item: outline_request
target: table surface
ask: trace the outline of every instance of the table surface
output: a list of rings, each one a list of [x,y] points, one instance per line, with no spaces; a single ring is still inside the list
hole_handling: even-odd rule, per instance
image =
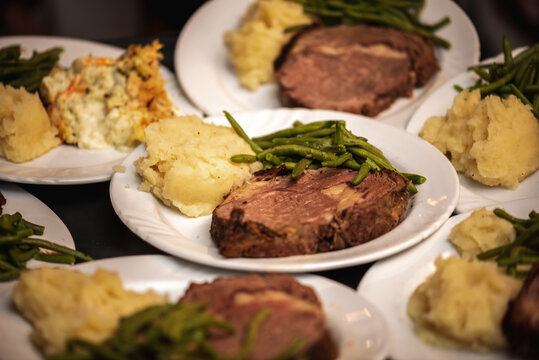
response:
[[[152,254],[165,254],[164,252],[145,242],[126,227],[116,214],[111,204],[109,191],[110,181],[98,183],[78,185],[48,185],[18,184],[43,202],[58,215],[70,231],[75,243],[76,248],[96,259],[133,255]],[[314,273],[338,281],[356,290],[361,278],[372,264],[362,265]],[[177,38],[173,37],[158,38],[163,45],[162,51],[164,56],[162,65],[173,71],[174,50]],[[133,43],[150,43],[154,38],[138,38],[134,39],[117,40],[108,43],[124,48]]]

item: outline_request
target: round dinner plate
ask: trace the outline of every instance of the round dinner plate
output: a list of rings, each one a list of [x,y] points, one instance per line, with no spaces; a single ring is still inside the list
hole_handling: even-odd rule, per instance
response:
[[[6,199],[6,203],[2,209],[2,214],[13,214],[18,212],[28,221],[45,227],[44,234],[36,237],[40,238],[74,249],[75,245],[71,234],[66,226],[62,221],[49,207],[34,196],[22,188],[14,184],[0,181],[0,192]],[[43,265],[44,263],[39,261],[31,260],[28,264],[29,268]],[[2,284],[0,281],[0,289]]]
[[[435,269],[434,261],[440,254],[443,258],[458,254],[447,238],[452,228],[470,215],[471,211],[451,217],[439,230],[420,244],[401,253],[378,262],[369,269],[360,282],[358,288],[358,293],[378,306],[389,324],[394,341],[390,357],[401,360],[421,360],[425,359],[456,360],[495,360],[514,359],[508,353],[502,352],[479,354],[463,351],[455,351],[438,348],[428,345],[415,336],[412,322],[407,315],[406,310],[408,299],[419,284],[423,282]],[[512,215],[526,218],[531,210],[538,210],[539,197],[498,204],[487,208],[501,207]]]
[[[320,298],[326,317],[328,327],[338,345],[340,352],[339,360],[353,360],[359,358],[367,360],[383,360],[388,353],[391,343],[387,325],[380,312],[370,303],[351,289],[337,282],[315,275],[300,275],[296,277],[300,282],[313,288]],[[175,301],[180,297],[191,282],[206,282],[218,276],[231,276],[239,273],[226,272],[185,262],[171,256],[153,255],[142,255],[105,259],[76,265],[72,268],[91,274],[98,268],[104,268],[117,272],[125,287],[134,291],[145,291],[151,289],[159,293],[167,295],[170,301]],[[13,360],[17,359],[34,360],[43,359],[39,353],[31,343],[29,337],[31,327],[15,309],[11,301],[11,292],[16,283],[12,282],[9,288],[0,292],[0,334],[3,344],[0,360]]]
[[[207,2],[194,13],[183,28],[177,40],[174,61],[176,73],[182,87],[189,98],[207,115],[218,115],[225,109],[231,112],[279,108],[278,87],[275,83],[266,84],[253,91],[243,88],[236,77],[233,69],[227,60],[228,54],[224,41],[224,35],[226,31],[238,28],[241,16],[245,13],[248,5],[255,0],[212,0]],[[436,54],[439,60],[440,70],[426,86],[415,90],[412,98],[402,98],[376,117],[393,125],[403,128],[415,109],[431,91],[451,77],[465,70],[468,65],[479,61],[480,47],[478,35],[472,23],[467,16],[452,0],[433,0],[427,1],[420,17],[427,23],[433,23],[447,15],[452,20],[450,24],[439,30],[436,34],[450,41],[452,45],[449,50],[436,47]]]
[[[72,145],[62,144],[37,158],[23,163],[14,163],[0,157],[0,180],[22,183],[62,185],[100,182],[109,180],[113,172],[112,167],[121,163],[128,154],[114,149],[93,150],[80,149]],[[88,55],[118,57],[126,50],[116,47],[91,41],[69,38],[45,36],[11,36],[9,37],[0,37],[0,48],[12,45],[21,45],[24,50],[23,57],[30,56],[33,50],[42,51],[55,47],[63,47],[64,51],[60,56],[59,65],[69,67],[75,59]],[[173,73],[162,65],[161,72],[166,84],[166,89],[172,101],[181,113],[201,114],[187,99],[182,92]]]
[[[456,212],[464,212],[484,206],[499,204],[505,202],[537,196],[539,195],[539,170],[521,182],[516,189],[509,189],[501,187],[493,187],[484,185],[471,179],[463,174],[459,174],[460,190],[460,197],[456,207]],[[478,77],[472,72],[466,72],[458,75],[448,81],[440,87],[419,107],[410,120],[406,128],[407,131],[413,134],[418,135],[426,120],[432,116],[445,116],[447,111],[452,106],[453,98],[459,93],[454,89],[454,85],[457,84],[465,88],[473,85]]]
[[[309,255],[273,258],[225,258],[220,255],[210,236],[211,215],[195,218],[184,217],[176,210],[166,206],[151,194],[137,190],[141,181],[132,162],[146,154],[145,145],[138,146],[124,161],[125,171],[113,174],[110,187],[111,202],[120,219],[136,234],[145,241],[166,252],[189,260],[210,266],[240,270],[287,272],[317,271],[338,268],[366,263],[383,258],[405,249],[423,240],[445,222],[454,210],[458,196],[458,179],[455,171],[447,159],[430,144],[403,130],[353,114],[329,111],[298,109],[279,109],[253,112],[241,112],[233,115],[249,136],[254,137],[292,126],[294,121],[310,122],[318,120],[339,119],[345,120],[347,128],[357,135],[367,137],[370,143],[380,148],[395,167],[401,171],[420,174],[426,177],[427,181],[418,187],[419,191],[412,199],[404,220],[393,230],[367,243],[342,250]],[[208,122],[229,126],[224,116],[215,116],[204,119]]]

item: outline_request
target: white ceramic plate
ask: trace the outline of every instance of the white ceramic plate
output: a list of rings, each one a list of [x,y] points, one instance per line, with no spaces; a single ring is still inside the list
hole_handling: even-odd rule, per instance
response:
[[[304,122],[332,119],[342,119],[347,121],[347,127],[356,134],[367,137],[371,143],[380,148],[398,170],[425,175],[428,181],[419,187],[419,193],[412,198],[410,207],[403,222],[391,231],[372,241],[352,248],[319,254],[265,259],[233,258],[228,259],[221,256],[210,237],[209,231],[211,216],[192,218],[185,217],[175,210],[165,206],[151,194],[137,190],[141,180],[134,167],[133,160],[146,155],[144,146],[140,146],[123,162],[127,170],[123,173],[115,173],[111,181],[110,191],[112,204],[119,217],[130,229],[144,240],[166,252],[196,262],[217,267],[241,270],[292,272],[317,271],[366,263],[391,255],[423,240],[440,226],[451,214],[458,198],[458,182],[456,173],[446,158],[430,144],[400,129],[352,114],[329,111],[279,109],[240,113],[233,115],[249,136],[254,137],[291,126],[296,119]],[[224,116],[209,117],[205,121],[228,125]]]
[[[452,360],[499,360],[512,358],[506,353],[476,354],[463,351],[451,351],[427,345],[415,336],[412,323],[406,313],[406,308],[409,297],[418,285],[424,281],[429,274],[435,271],[434,260],[439,255],[446,257],[458,254],[448,240],[448,235],[454,226],[469,216],[471,212],[467,212],[452,217],[437,231],[425,241],[406,251],[376,263],[369,269],[360,282],[358,289],[359,294],[376,304],[384,315],[389,324],[394,341],[391,357],[400,360],[416,360],[429,359]],[[537,210],[539,205],[539,197],[499,204],[487,208],[501,207],[514,216],[527,217],[529,212],[533,209]]]
[[[276,83],[266,84],[253,92],[241,87],[227,59],[228,53],[223,40],[224,32],[238,28],[240,18],[253,0],[212,0],[200,7],[183,28],[177,41],[174,61],[177,76],[188,97],[208,115],[220,114],[223,109],[233,112],[275,108],[281,107],[278,100]],[[451,77],[465,70],[468,65],[479,61],[480,52],[479,38],[473,25],[467,16],[452,0],[432,0],[427,2],[422,14],[422,19],[429,23],[439,20],[446,15],[450,17],[451,23],[436,34],[452,42],[450,51],[437,48],[436,52],[441,69],[425,87],[416,90],[412,99],[400,99],[377,117],[402,128],[415,109],[425,98],[428,93]]]
[[[389,353],[390,337],[387,326],[382,316],[373,305],[366,301],[351,289],[334,281],[316,275],[301,275],[297,277],[302,283],[313,287],[319,296],[326,314],[329,328],[340,348],[340,360],[365,359],[383,359]],[[190,264],[173,257],[154,255],[147,255],[106,259],[77,265],[74,267],[87,273],[92,273],[98,268],[105,268],[118,272],[126,288],[136,291],[144,291],[150,289],[167,295],[171,301],[177,300],[191,282],[205,282],[217,276],[235,275],[234,273],[218,271],[210,268]],[[42,358],[31,344],[28,337],[32,327],[16,312],[11,302],[11,293],[14,283],[9,288],[0,293],[0,334],[3,344],[0,360],[13,360],[18,359],[37,360]]]
[[[81,184],[105,181],[109,180],[113,172],[112,166],[120,164],[128,154],[113,149],[97,150],[80,149],[71,145],[63,144],[38,158],[28,162],[17,164],[0,157],[0,180],[23,183],[42,184]],[[0,48],[11,45],[21,45],[26,51],[23,56],[31,56],[32,50],[43,51],[58,46],[63,47],[64,51],[60,57],[59,64],[68,68],[76,58],[89,55],[118,57],[125,50],[120,48],[94,42],[83,40],[59,37],[39,36],[13,36],[11,37],[0,37]],[[170,70],[162,67],[161,72],[166,82],[166,89],[171,99],[181,113],[192,113],[201,114],[183,95],[174,75]]]
[[[2,214],[12,214],[16,212],[20,212],[23,218],[33,223],[45,226],[44,235],[35,237],[45,239],[61,245],[75,249],[75,245],[70,232],[60,218],[46,205],[37,198],[25,190],[20,187],[10,183],[0,181],[0,191],[6,199],[6,203],[3,208]],[[44,263],[32,260],[28,264],[29,267],[41,266]]]
[[[461,174],[458,175],[461,186],[460,194],[460,198],[456,208],[457,212],[464,212],[484,206],[496,204],[521,199],[525,199],[530,197],[539,195],[539,171],[536,172],[522,181],[517,188],[513,190],[500,187],[492,187],[484,185],[469,178]],[[432,116],[444,116],[446,112],[451,106],[454,98],[458,93],[454,88],[455,84],[466,87],[473,85],[477,78],[475,74],[471,72],[466,72],[458,75],[450,80],[440,87],[419,107],[410,120],[406,128],[407,131],[413,134],[418,135],[426,120]]]

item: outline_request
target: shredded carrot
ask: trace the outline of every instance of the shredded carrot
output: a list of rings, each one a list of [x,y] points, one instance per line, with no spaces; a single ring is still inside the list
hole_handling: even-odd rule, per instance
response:
[[[67,98],[71,96],[72,94],[76,92],[81,93],[85,91],[86,87],[80,85],[82,78],[81,74],[76,74],[72,81],[71,82],[63,93],[65,94]]]
[[[112,65],[115,63],[115,59],[110,57],[89,57],[81,59],[82,63],[84,66],[97,65]]]

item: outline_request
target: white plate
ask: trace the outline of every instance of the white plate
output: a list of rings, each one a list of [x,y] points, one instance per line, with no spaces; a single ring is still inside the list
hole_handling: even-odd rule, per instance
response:
[[[128,154],[113,149],[97,150],[80,149],[71,145],[63,144],[38,158],[28,162],[17,164],[0,157],[0,180],[23,183],[42,184],[81,184],[108,181],[113,173],[112,166],[120,164]],[[80,57],[89,55],[119,57],[125,50],[117,47],[84,40],[59,37],[39,36],[12,36],[10,37],[0,37],[0,48],[11,45],[20,45],[26,50],[22,57],[31,56],[32,50],[43,51],[56,46],[63,47],[64,51],[60,57],[59,64],[68,68],[74,60]],[[161,72],[166,82],[166,89],[172,101],[177,107],[180,113],[192,113],[201,114],[186,98],[181,91],[173,72],[161,66]]]
[[[220,114],[223,109],[232,112],[277,108],[281,106],[278,100],[276,83],[266,84],[253,92],[242,87],[227,60],[228,53],[223,40],[224,34],[227,30],[232,30],[238,27],[240,18],[252,0],[211,0],[200,7],[184,26],[177,41],[174,62],[177,76],[188,97],[208,115]],[[441,19],[446,15],[450,17],[451,23],[436,33],[453,44],[450,50],[437,48],[436,52],[441,69],[425,87],[415,90],[412,99],[400,99],[377,117],[402,128],[420,102],[424,100],[427,94],[453,76],[465,70],[468,65],[479,61],[480,52],[479,38],[473,25],[467,16],[452,0],[432,0],[427,2],[422,14],[424,21],[431,23]]]
[[[469,216],[471,211],[451,217],[442,227],[426,240],[420,244],[402,253],[378,262],[369,269],[360,282],[358,289],[359,294],[376,304],[381,310],[389,324],[394,341],[391,357],[400,360],[420,360],[424,359],[457,360],[499,360],[512,358],[506,353],[477,354],[463,351],[452,351],[434,347],[427,345],[415,336],[412,323],[406,313],[406,308],[409,297],[418,285],[424,281],[435,270],[434,261],[439,254],[445,257],[458,254],[447,238],[453,226],[454,226]],[[538,210],[539,197],[500,204],[487,208],[501,207],[516,217],[527,217],[529,212],[533,209]]]
[[[539,171],[529,176],[514,190],[500,187],[490,187],[474,181],[462,174],[458,174],[461,187],[460,194],[460,198],[456,208],[457,212],[464,212],[484,206],[497,204],[520,199],[525,199],[530,197],[539,195]],[[475,74],[471,72],[466,72],[458,75],[450,80],[440,87],[419,107],[410,120],[406,128],[407,131],[413,134],[418,135],[426,120],[432,116],[445,116],[447,111],[453,103],[453,99],[458,93],[454,88],[455,84],[466,87],[473,85],[477,78]]]
[[[64,246],[74,249],[75,245],[72,236],[68,229],[59,217],[46,205],[37,198],[22,188],[13,184],[0,181],[0,191],[6,199],[6,203],[3,208],[2,214],[11,214],[18,212],[27,220],[31,222],[45,227],[44,235],[35,237],[45,239]],[[41,266],[44,263],[32,260],[28,264],[29,267]]]
[[[322,302],[329,328],[340,348],[340,360],[364,359],[383,359],[389,351],[390,339],[388,328],[382,316],[372,304],[366,301],[351,289],[334,281],[316,275],[302,275],[297,277],[302,283],[313,287]],[[112,258],[77,265],[74,267],[87,273],[93,273],[97,267],[117,271],[126,288],[136,291],[144,291],[150,289],[169,296],[170,301],[178,299],[183,293],[190,282],[205,282],[217,276],[236,275],[230,272],[218,272],[213,269],[190,264],[173,257],[153,255]],[[4,344],[0,356],[0,360],[13,360],[18,359],[37,360],[42,358],[27,338],[32,328],[14,309],[11,300],[12,283],[10,288],[0,293],[0,336]]]
[[[428,181],[419,186],[419,193],[414,196],[405,218],[396,228],[373,241],[354,247],[338,251],[309,255],[263,259],[241,258],[225,258],[220,255],[209,235],[211,215],[198,218],[189,218],[172,209],[165,206],[151,194],[137,190],[141,180],[133,165],[133,160],[146,155],[144,146],[139,146],[124,162],[126,172],[113,174],[110,189],[112,205],[120,218],[130,229],[144,240],[166,252],[196,262],[217,267],[241,270],[288,272],[317,271],[366,263],[391,255],[423,240],[440,226],[451,214],[458,198],[458,182],[456,173],[447,159],[430,144],[400,129],[352,114],[329,111],[279,109],[240,113],[233,115],[249,136],[254,137],[291,126],[295,120],[307,122],[318,120],[342,119],[347,121],[347,127],[357,135],[366,136],[370,142],[381,149],[398,170],[425,175]],[[205,120],[224,125],[229,125],[224,116],[206,118]]]

